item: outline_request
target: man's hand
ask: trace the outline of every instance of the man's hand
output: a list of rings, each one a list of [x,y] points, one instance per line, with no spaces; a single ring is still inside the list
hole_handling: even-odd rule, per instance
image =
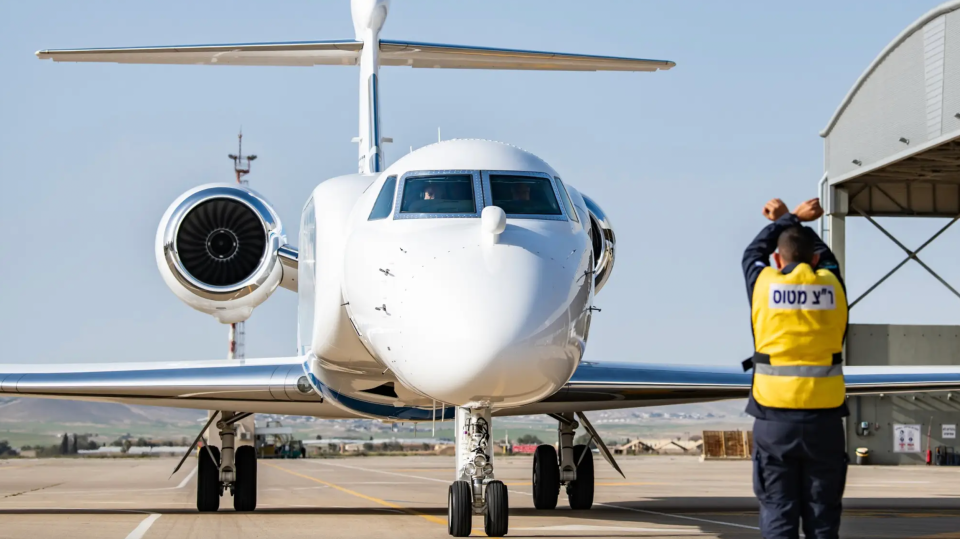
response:
[[[782,200],[778,199],[772,199],[764,206],[763,214],[768,220],[775,221],[780,217],[788,212],[788,208]]]
[[[802,203],[795,208],[792,213],[802,222],[808,222],[816,220],[822,216],[824,212],[820,204],[819,198],[813,198]]]

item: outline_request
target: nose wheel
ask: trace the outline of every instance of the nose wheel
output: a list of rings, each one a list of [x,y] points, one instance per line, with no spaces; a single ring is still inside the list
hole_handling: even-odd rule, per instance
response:
[[[502,537],[506,535],[508,530],[509,513],[508,493],[504,483],[496,480],[486,484],[485,494],[486,510],[484,514],[484,529],[487,536],[492,537]]]
[[[472,489],[470,483],[466,481],[456,481],[449,486],[448,495],[448,534],[454,537],[466,537],[470,535],[472,526],[473,504],[473,498]]]
[[[457,478],[450,487],[448,493],[448,533],[455,537],[465,537],[471,534],[473,515],[483,515],[485,535],[492,537],[502,537],[508,533],[509,519],[509,501],[506,486],[494,478],[493,456],[490,444],[491,412],[489,408],[458,408],[456,416],[456,440]]]

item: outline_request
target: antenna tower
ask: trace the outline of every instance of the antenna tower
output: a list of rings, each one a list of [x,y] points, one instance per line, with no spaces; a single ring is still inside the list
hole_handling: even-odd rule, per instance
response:
[[[238,154],[229,154],[228,157],[233,161],[236,181],[239,185],[246,186],[250,184],[244,177],[251,171],[251,163],[258,157],[255,155],[244,156],[242,152],[242,128],[238,135]],[[238,322],[230,325],[229,334],[229,342],[228,359],[245,359],[245,322]]]

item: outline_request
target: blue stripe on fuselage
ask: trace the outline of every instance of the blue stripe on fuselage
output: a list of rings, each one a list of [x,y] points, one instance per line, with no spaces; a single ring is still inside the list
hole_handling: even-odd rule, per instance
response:
[[[315,375],[307,370],[308,378],[318,391],[326,398],[350,410],[364,415],[387,419],[393,419],[411,421],[428,421],[437,420],[441,421],[455,418],[456,409],[452,406],[439,409],[428,409],[376,403],[362,400],[348,396],[333,390],[319,381]]]

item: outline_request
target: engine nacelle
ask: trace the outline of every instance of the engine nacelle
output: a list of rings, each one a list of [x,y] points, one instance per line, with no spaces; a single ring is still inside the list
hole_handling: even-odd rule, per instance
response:
[[[213,316],[222,323],[235,323],[248,319],[255,308],[268,298],[281,282],[283,271],[278,252],[286,242],[280,219],[269,203],[261,196],[248,188],[234,184],[208,184],[191,189],[176,199],[166,211],[159,225],[156,240],[156,253],[159,270],[169,288],[190,307]]]
[[[591,239],[593,244],[594,264],[594,292],[598,293],[608,280],[613,270],[615,259],[616,239],[613,226],[608,217],[598,204],[585,195],[581,195],[587,207],[591,222]]]

